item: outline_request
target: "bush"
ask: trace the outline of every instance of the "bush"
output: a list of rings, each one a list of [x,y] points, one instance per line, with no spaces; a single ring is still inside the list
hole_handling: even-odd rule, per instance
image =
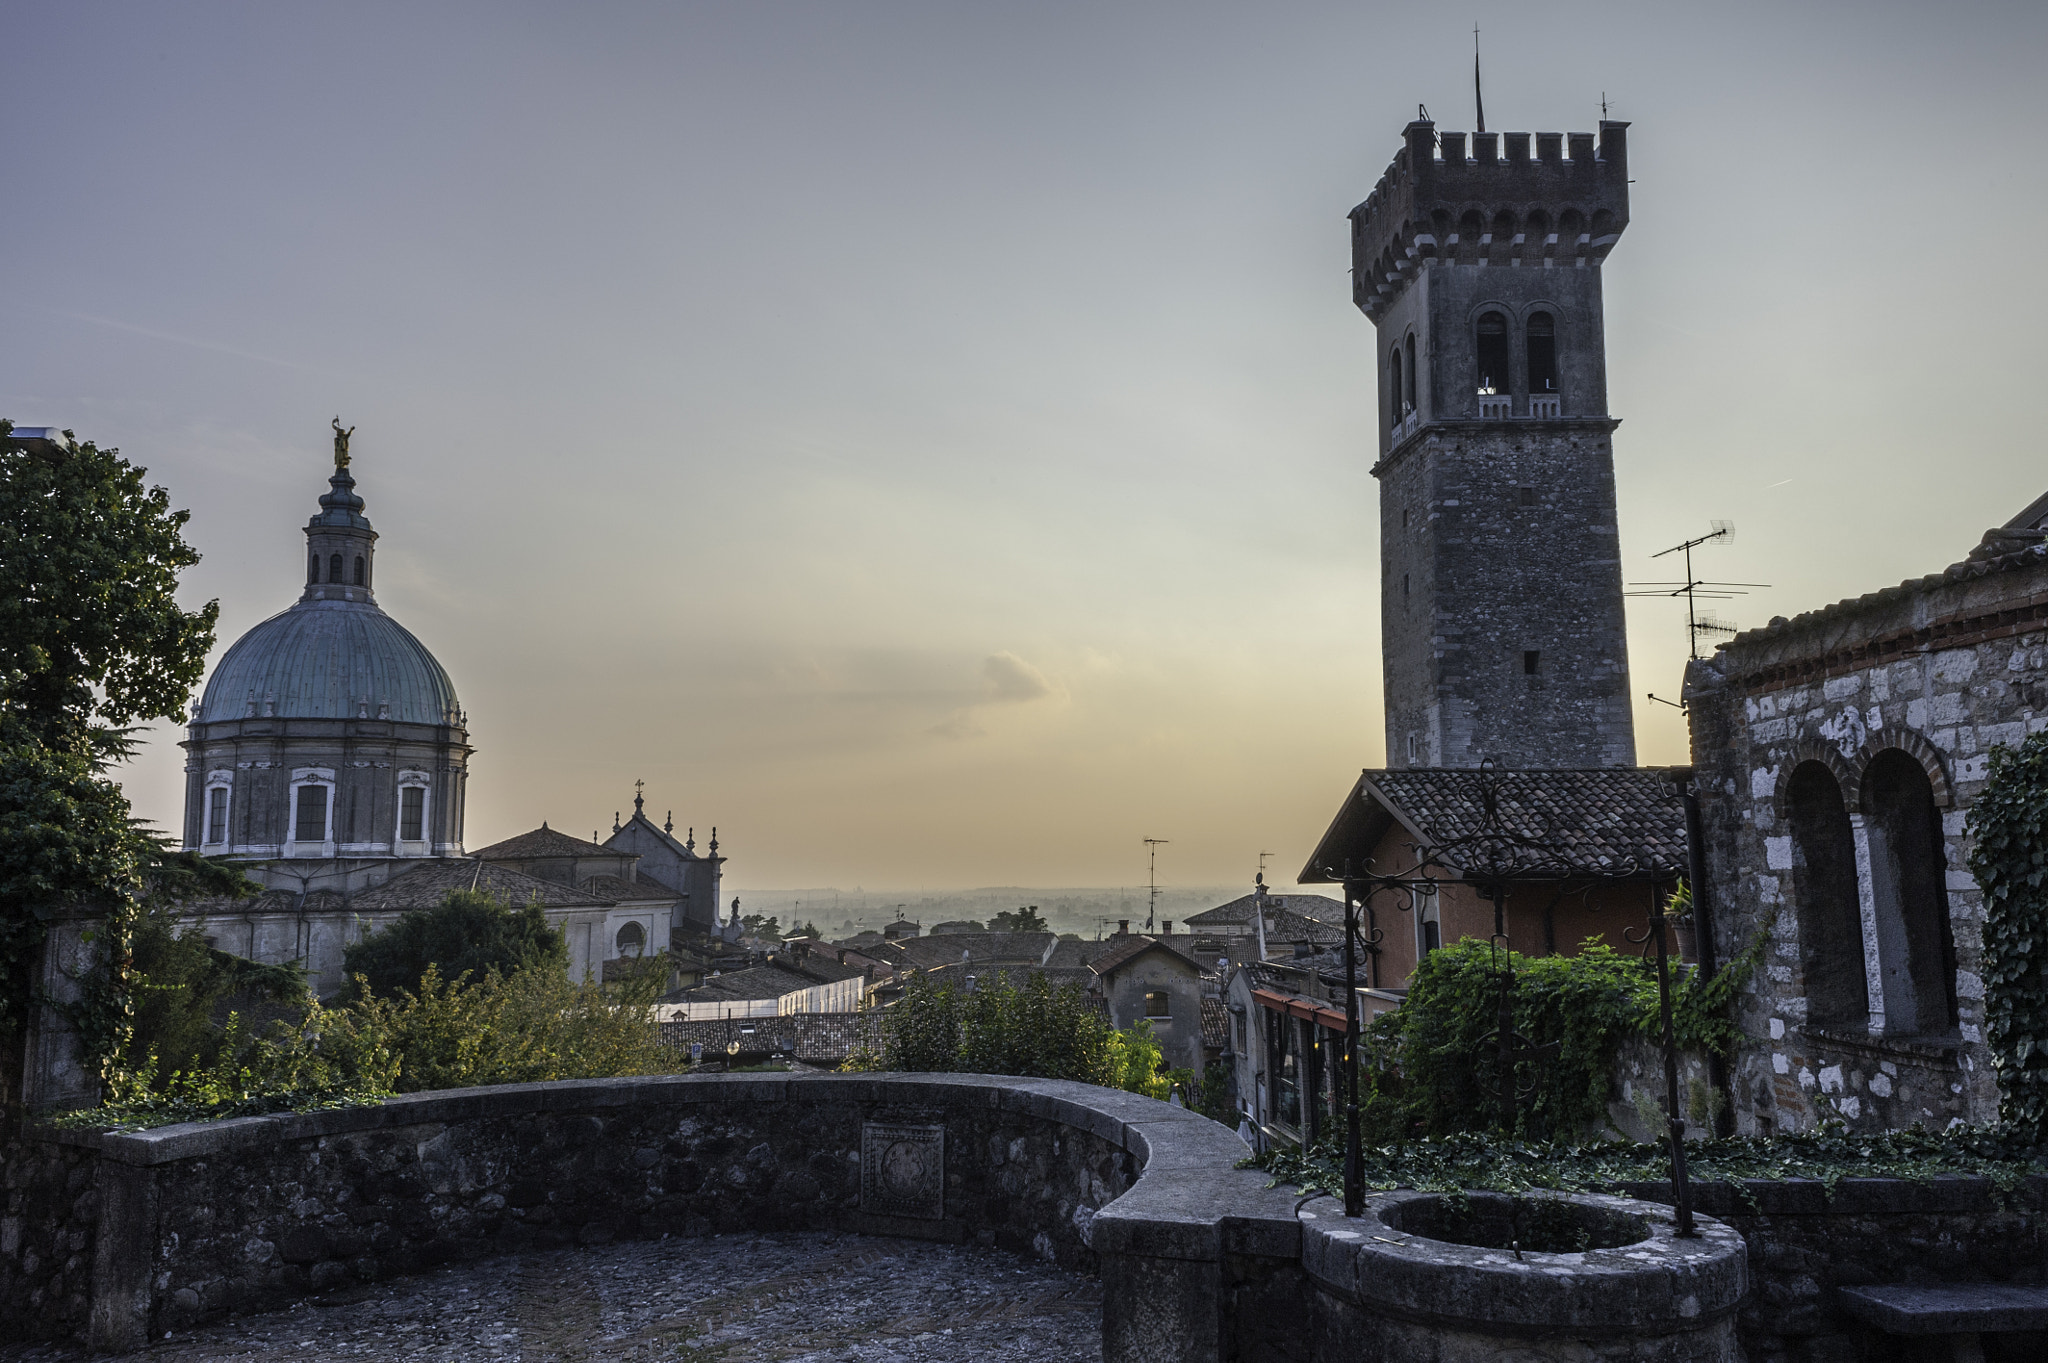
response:
[[[970,992],[914,976],[901,999],[881,1016],[880,1052],[856,1052],[845,1068],[856,1070],[983,1073],[1078,1080],[1165,1099],[1173,1081],[1160,1073],[1161,1050],[1146,1020],[1122,1032],[1111,1027],[1077,984],[1054,988],[1042,974],[1032,973],[1020,988],[1003,972],[984,979]]]
[[[162,904],[146,907],[137,915],[131,937],[133,1022],[117,1061],[121,1069],[137,1073],[148,1067],[168,1082],[171,1075],[209,1069],[221,1058],[224,1033],[218,1015],[230,1005],[268,1007],[267,1011],[287,1016],[302,1008],[308,993],[305,972],[299,964],[264,965],[210,947],[198,927],[181,922],[174,908]]]
[[[547,967],[566,972],[568,953],[561,933],[549,925],[537,901],[514,910],[492,893],[477,891],[452,891],[436,907],[408,912],[387,927],[347,947],[343,965],[348,976],[377,997],[389,999],[402,990],[416,990],[433,967],[444,980],[472,974],[480,980],[492,970],[507,978],[529,967]]]
[[[1486,938],[1468,938],[1427,954],[1410,977],[1410,994],[1399,1009],[1376,1017],[1362,1033],[1361,1117],[1368,1132],[1381,1139],[1500,1129],[1498,1048],[1488,1036],[1497,1029],[1499,989],[1492,946]],[[1546,1058],[1519,1066],[1513,1081],[1534,1086],[1517,1105],[1515,1134],[1536,1140],[1574,1139],[1607,1126],[1614,1062],[1623,1042],[1636,1035],[1662,1039],[1655,961],[1618,953],[1593,938],[1574,957],[1508,954],[1515,976],[1513,1027],[1532,1046],[1555,1048]],[[1771,925],[1765,923],[1738,957],[1705,982],[1694,969],[1673,964],[1673,1031],[1679,1045],[1724,1053],[1741,1035],[1727,1015],[1728,1005],[1762,958]],[[1690,904],[1682,891],[1671,902],[1673,917],[1682,917]]]

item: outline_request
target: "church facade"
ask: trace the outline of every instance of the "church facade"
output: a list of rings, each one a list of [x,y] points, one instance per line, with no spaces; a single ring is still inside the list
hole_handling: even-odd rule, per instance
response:
[[[250,899],[201,901],[188,909],[215,947],[262,962],[302,962],[320,993],[342,987],[346,947],[409,911],[433,907],[454,892],[481,890],[513,904],[538,903],[566,940],[571,977],[603,977],[608,962],[664,954],[683,941],[716,935],[721,866],[715,834],[706,854],[645,818],[637,795],[634,816],[601,845],[542,827],[470,854],[464,846],[466,787],[473,746],[452,679],[427,647],[379,606],[375,596],[375,533],[355,486],[346,433],[336,422],[335,467],[306,535],[305,581],[294,605],[251,629],[227,650],[209,678],[188,728],[183,842],[186,849],[236,861],[264,890]]]

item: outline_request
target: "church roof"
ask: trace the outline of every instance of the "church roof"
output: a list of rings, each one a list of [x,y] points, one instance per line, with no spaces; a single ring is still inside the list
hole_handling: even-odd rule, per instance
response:
[[[544,907],[600,907],[614,902],[561,884],[537,879],[509,869],[476,860],[448,858],[424,861],[381,884],[352,895],[350,906],[358,912],[408,910],[437,906],[450,892],[475,890],[494,894],[515,908],[537,898]]]
[[[598,875],[584,879],[581,886],[586,892],[608,899],[619,901],[674,900],[678,897],[677,892],[653,881],[628,881],[614,875]]]
[[[541,827],[502,841],[470,854],[473,858],[488,860],[519,860],[552,857],[620,856],[627,855],[593,842],[588,842],[550,828],[544,822]]]
[[[1247,894],[1224,904],[1180,920],[1191,930],[1210,930],[1239,925],[1251,925],[1258,900],[1256,895]],[[1284,911],[1292,910],[1319,918],[1334,914],[1341,918],[1343,907],[1340,901],[1321,896],[1277,893],[1267,895],[1266,903],[1274,909]]]

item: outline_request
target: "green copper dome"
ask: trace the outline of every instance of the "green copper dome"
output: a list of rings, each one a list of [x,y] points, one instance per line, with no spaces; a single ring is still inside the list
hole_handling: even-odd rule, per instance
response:
[[[256,717],[324,719],[379,719],[422,724],[458,723],[459,707],[454,686],[446,671],[419,640],[372,602],[320,599],[300,602],[252,628],[228,650],[208,681],[195,721],[201,723]]]
[[[365,719],[436,725],[463,722],[450,676],[412,634],[376,606],[373,589],[375,531],[366,517],[349,466],[347,435],[336,420],[335,468],[328,493],[319,498],[320,511],[305,525],[308,553],[304,590],[296,605],[252,628],[228,650],[209,679],[194,721],[201,724],[250,718]]]

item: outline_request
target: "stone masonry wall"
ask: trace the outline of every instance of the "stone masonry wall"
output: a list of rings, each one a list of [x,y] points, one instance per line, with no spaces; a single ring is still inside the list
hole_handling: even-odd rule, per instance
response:
[[[1983,786],[1992,748],[2048,727],[2048,552],[2036,549],[1988,564],[1976,563],[1742,636],[1688,672],[1694,754],[1700,770],[1709,886],[1720,958],[1726,960],[1772,917],[1770,958],[1741,1002],[1739,1022],[1755,1043],[1739,1055],[1732,1074],[1738,1130],[1800,1129],[1835,1115],[1864,1130],[1995,1120],[1998,1094],[1982,1041],[1981,894],[1969,871],[1968,807]],[[1822,762],[1838,778],[1851,816],[1859,816],[1859,781],[1873,759],[1892,748],[1906,752],[1929,774],[1939,814],[1959,1025],[1903,1036],[1814,1022],[1808,1010],[1820,948],[1801,937],[1799,884],[1787,786],[1801,762]],[[1865,950],[1873,934],[1867,866],[1862,876]]]
[[[99,1200],[94,1157],[88,1150],[17,1138],[0,1141],[0,1322],[7,1326],[0,1334],[31,1339],[59,1339],[82,1333],[86,1325],[93,1284],[93,1254]]]
[[[1389,766],[1475,767],[1487,756],[1509,768],[1611,767],[1635,764],[1609,421],[1473,422],[1425,429],[1376,469],[1381,480],[1382,622]]]

